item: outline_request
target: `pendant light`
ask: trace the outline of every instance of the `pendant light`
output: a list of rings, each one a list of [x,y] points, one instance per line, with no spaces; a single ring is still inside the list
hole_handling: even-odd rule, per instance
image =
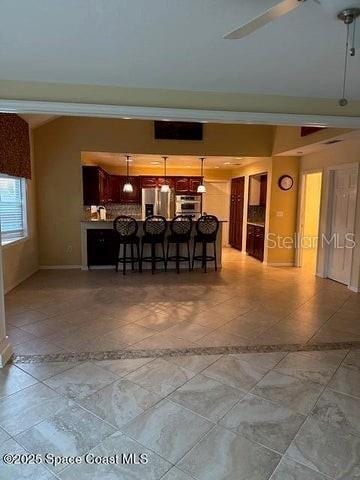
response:
[[[130,184],[129,171],[129,164],[131,160],[129,155],[127,155],[126,158],[126,181],[123,187],[123,192],[126,193],[132,193],[133,191],[133,187],[131,183]]]
[[[201,178],[201,183],[197,188],[197,193],[206,193],[206,188],[203,183],[204,171],[204,162],[205,158],[203,157],[200,158],[201,162],[201,174],[202,180]]]
[[[167,164],[167,158],[169,158],[165,156],[163,157],[164,165],[164,183],[161,187],[160,190],[160,192],[165,193],[169,192],[170,190],[169,184],[167,182],[167,168],[166,170]]]

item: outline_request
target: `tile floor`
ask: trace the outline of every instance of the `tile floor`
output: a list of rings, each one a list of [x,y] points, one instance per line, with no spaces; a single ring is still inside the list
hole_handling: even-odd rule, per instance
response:
[[[200,271],[176,273],[129,273],[126,277],[109,270],[98,270],[83,272],[76,270],[40,271],[9,293],[6,297],[7,332],[16,354],[48,354],[66,352],[95,352],[122,349],[126,350],[220,346],[300,344],[360,340],[360,295],[351,292],[344,286],[328,280],[318,278],[304,269],[268,267],[227,247],[223,257],[224,262],[221,272],[204,274]]]
[[[270,353],[254,353],[217,356],[211,355],[88,362],[23,364],[11,365],[0,371],[0,479],[5,480],[161,480],[354,480],[360,478],[360,350],[337,350],[324,352]],[[80,455],[83,463],[76,465],[6,465],[2,459],[4,453],[50,453],[58,455]],[[96,457],[123,453],[148,454],[147,465],[84,464],[84,455],[89,452]]]

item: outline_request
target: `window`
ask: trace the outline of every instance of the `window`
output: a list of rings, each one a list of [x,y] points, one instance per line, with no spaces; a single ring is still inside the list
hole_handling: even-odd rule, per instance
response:
[[[2,245],[7,244],[26,237],[27,233],[26,196],[26,180],[22,178],[0,175],[0,210],[1,232],[1,239]]]

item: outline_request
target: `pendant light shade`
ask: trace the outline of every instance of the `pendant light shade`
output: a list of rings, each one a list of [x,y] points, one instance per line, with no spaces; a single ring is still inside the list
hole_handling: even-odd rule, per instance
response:
[[[201,162],[201,174],[202,180],[201,178],[201,183],[197,188],[197,193],[206,193],[206,188],[204,184],[203,185],[204,167],[204,162],[205,158],[203,157],[200,158]]]
[[[130,181],[129,174],[129,170],[130,156],[127,155],[126,158],[126,173],[127,171],[126,178],[127,176],[125,184],[123,186],[123,192],[126,193],[132,193],[133,191],[133,187]]]
[[[123,187],[123,192],[128,193],[132,193],[133,191],[133,185],[132,187],[131,183],[125,183]]]
[[[166,168],[167,164],[167,157],[164,156],[163,158],[164,164],[164,184],[161,186],[160,191],[160,192],[164,193],[168,193],[170,190],[169,184],[167,182],[167,172]]]
[[[170,191],[170,188],[168,184],[163,184],[160,189],[160,190],[162,193],[166,193]]]

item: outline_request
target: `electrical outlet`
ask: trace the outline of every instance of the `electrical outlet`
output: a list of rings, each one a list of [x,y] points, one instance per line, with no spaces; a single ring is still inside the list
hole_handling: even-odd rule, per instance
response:
[[[283,217],[284,216],[284,212],[282,211],[276,211],[276,217]]]
[[[66,249],[66,253],[68,254],[72,253],[73,248],[72,245],[68,245]]]

